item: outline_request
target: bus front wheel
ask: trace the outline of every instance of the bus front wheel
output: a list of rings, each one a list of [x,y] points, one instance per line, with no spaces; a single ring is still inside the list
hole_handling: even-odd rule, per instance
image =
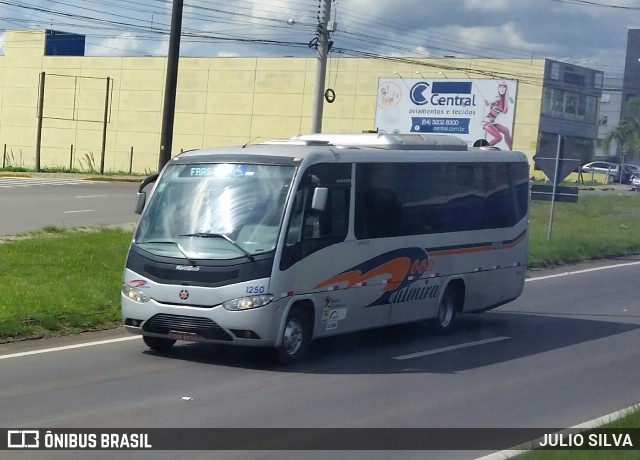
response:
[[[176,340],[162,338],[149,336],[143,336],[143,340],[148,347],[155,351],[162,352],[166,352],[175,344]]]
[[[298,308],[294,308],[289,313],[286,320],[280,343],[277,349],[277,357],[280,362],[284,364],[290,364],[301,361],[305,354],[307,346],[310,340],[310,331],[309,322],[307,317],[302,310]]]
[[[455,298],[451,289],[447,289],[439,303],[436,316],[432,321],[433,327],[436,333],[443,334],[450,332],[456,321],[458,312],[456,306]]]

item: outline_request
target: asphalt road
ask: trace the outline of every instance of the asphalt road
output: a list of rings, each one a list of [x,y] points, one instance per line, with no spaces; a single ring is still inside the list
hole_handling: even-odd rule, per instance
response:
[[[0,178],[0,236],[12,235],[41,229],[46,226],[71,227],[81,227],[99,225],[121,224],[137,222],[139,216],[134,213],[136,194],[141,178],[116,178],[116,180],[92,180],[92,177],[75,174],[34,174],[30,177],[23,177],[14,174],[4,173]],[[596,194],[640,196],[640,192],[631,192],[629,186],[616,184],[605,186],[595,187],[591,190],[582,190],[580,194]]]
[[[140,339],[119,330],[54,339],[0,345],[0,409],[3,427],[27,428],[296,427],[424,427],[428,428],[571,427],[640,402],[640,305],[637,294],[640,260],[629,259],[533,273],[521,298],[490,313],[464,316],[456,332],[447,336],[429,335],[421,323],[343,336],[314,343],[308,362],[288,368],[275,365],[260,351],[179,343],[167,357],[149,351]],[[484,456],[488,451],[315,451],[223,451],[81,452],[59,451],[0,452],[2,459],[95,459],[128,458],[161,459],[466,459]],[[106,342],[75,348],[65,348],[101,340]]]
[[[46,226],[71,227],[78,227],[136,222],[138,217],[134,212],[135,201],[138,182],[106,181],[83,180],[73,175],[45,175],[36,177],[0,177],[0,236],[11,235],[38,230]]]

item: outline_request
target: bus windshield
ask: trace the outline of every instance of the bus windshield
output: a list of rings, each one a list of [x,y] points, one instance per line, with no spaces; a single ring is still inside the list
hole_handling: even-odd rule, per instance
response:
[[[292,166],[220,163],[216,164],[177,164],[168,166],[156,187],[146,211],[141,218],[134,239],[137,246],[156,255],[182,258],[192,262],[196,259],[222,259],[245,258],[253,261],[253,255],[273,251],[277,242],[286,200],[295,170]]]

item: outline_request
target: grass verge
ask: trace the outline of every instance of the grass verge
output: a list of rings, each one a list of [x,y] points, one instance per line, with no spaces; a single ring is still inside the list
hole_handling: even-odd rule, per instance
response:
[[[125,254],[131,238],[131,232],[118,229],[71,230],[54,227],[48,227],[39,232],[3,240],[0,246],[0,341],[40,337],[112,327],[119,324],[119,293]]]
[[[529,253],[528,263],[530,267],[541,267],[616,257],[640,253],[640,214],[640,195],[589,195],[580,197],[578,203],[556,203],[550,241],[548,237],[550,214],[550,203],[537,201],[531,202],[530,217]]]

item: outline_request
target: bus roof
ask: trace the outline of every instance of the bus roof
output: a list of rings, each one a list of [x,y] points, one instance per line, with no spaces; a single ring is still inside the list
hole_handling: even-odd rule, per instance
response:
[[[376,162],[393,161],[461,161],[465,162],[488,161],[526,161],[526,156],[519,152],[470,147],[461,139],[453,136],[433,134],[398,134],[376,133],[346,134],[328,134],[321,133],[300,135],[285,140],[271,140],[261,143],[238,146],[210,148],[186,151],[174,157],[171,161],[183,163],[210,162],[234,162],[286,164],[300,163],[305,160],[312,162],[349,162],[372,161]]]
[[[293,137],[289,141],[325,142],[331,145],[346,147],[361,146],[398,150],[468,150],[467,144],[462,139],[448,135],[412,133],[413,134],[391,134],[387,133],[333,134],[317,133],[319,134],[306,134]]]

